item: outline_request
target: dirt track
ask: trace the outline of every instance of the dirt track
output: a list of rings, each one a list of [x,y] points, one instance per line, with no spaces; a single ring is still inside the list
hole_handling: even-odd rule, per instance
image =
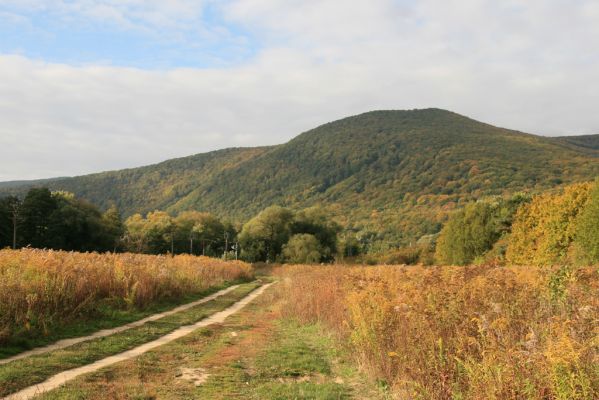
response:
[[[29,357],[34,355],[38,355],[72,346],[79,343],[108,336],[133,328],[141,326],[148,322],[157,320],[164,317],[180,312],[201,304],[205,303],[230,292],[240,285],[235,285],[219,291],[213,294],[196,301],[182,305],[165,312],[154,314],[145,318],[128,324],[113,328],[101,330],[90,335],[80,337],[61,340],[49,345],[29,350],[11,357],[0,360],[0,365],[6,364],[13,361]]]
[[[104,367],[126,360],[136,357],[157,347],[175,340],[189,334],[199,328],[222,322],[228,317],[240,310],[265,291],[272,283],[262,286],[223,311],[218,312],[194,324],[181,327],[174,331],[160,338],[119,354],[111,356],[82,367],[77,368],[57,374],[40,384],[31,386],[4,398],[4,400],[23,400],[30,399],[39,394],[52,390],[81,375],[94,372]],[[218,297],[216,293],[211,296]]]

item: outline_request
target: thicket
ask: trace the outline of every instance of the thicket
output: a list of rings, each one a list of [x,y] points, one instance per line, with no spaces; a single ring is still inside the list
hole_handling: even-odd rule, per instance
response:
[[[253,273],[251,266],[241,261],[223,261],[211,258],[180,255],[172,257],[131,254],[104,254],[23,249],[19,250],[0,250],[0,345],[16,337],[22,339],[50,334],[59,325],[79,320],[87,320],[119,310],[141,309],[162,301],[179,299],[231,281],[250,278]]]
[[[476,259],[483,256],[492,249],[495,244],[503,237],[509,234],[515,213],[520,206],[530,201],[530,197],[523,194],[517,194],[508,199],[498,198],[489,198],[468,204],[463,208],[453,213],[443,227],[437,240],[435,258],[440,264],[453,265],[466,265],[471,263]]]
[[[534,197],[530,203],[520,208],[517,213],[512,228],[512,232],[508,239],[506,257],[508,262],[513,264],[542,265],[561,264],[565,263],[576,264],[587,264],[599,261],[598,253],[599,233],[599,179],[593,183],[588,183],[571,185],[556,193],[547,193]]]
[[[437,263],[448,265],[466,265],[472,263],[494,262],[504,264],[528,265],[581,264],[588,265],[599,262],[599,179],[594,182],[583,183],[566,186],[560,190],[544,193],[533,197],[517,194],[508,199],[488,198],[469,204],[452,214],[442,229],[436,244],[435,259]]]
[[[136,214],[128,218],[125,222],[126,230],[122,242],[124,248],[138,253],[161,254],[180,254],[185,253],[190,254],[229,258],[236,258],[238,252],[237,239],[237,231],[233,225],[222,221],[210,213],[194,211],[185,211],[174,217],[163,211],[155,211],[147,214],[145,218],[141,214]]]
[[[296,212],[280,206],[271,206],[262,211],[244,225],[239,235],[243,258],[249,261],[286,262],[284,261],[295,262],[302,260],[313,262],[331,262],[337,254],[337,237],[341,227],[331,220],[325,210],[318,207],[314,207]]]
[[[597,366],[596,315],[599,308],[599,281],[596,267],[573,268],[468,266],[464,267],[406,267],[388,266],[366,267],[304,266],[282,266],[276,273],[282,278],[279,290],[288,301],[283,309],[287,316],[305,323],[319,322],[337,334],[361,366],[381,383],[389,386],[395,397],[417,399],[581,399],[591,400],[599,397],[599,370]]]
[[[113,207],[104,213],[100,212],[97,207],[68,193],[62,192],[51,192],[46,188],[35,188],[28,191],[27,195],[21,200],[15,197],[7,197],[0,200],[0,248],[7,247],[27,247],[85,251],[112,251],[118,246],[118,242],[124,232],[124,228],[117,210]]]

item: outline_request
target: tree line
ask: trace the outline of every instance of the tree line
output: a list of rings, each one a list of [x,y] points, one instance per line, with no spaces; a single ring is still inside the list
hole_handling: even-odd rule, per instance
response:
[[[72,194],[65,192],[51,192],[46,188],[35,188],[29,190],[26,196],[22,199],[11,196],[0,199],[0,248],[7,247],[19,248],[24,247],[45,248],[82,251],[114,251],[119,244],[119,240],[125,230],[118,212],[114,206],[103,213],[96,207],[87,201],[75,198]]]
[[[343,258],[370,263],[409,264],[419,263],[464,265],[474,263],[525,264],[534,265],[566,263],[577,264],[599,263],[599,179],[594,182],[570,185],[556,191],[533,196],[518,192],[510,197],[488,197],[468,204],[451,215],[438,234],[424,236],[412,246],[381,250],[371,247],[372,238],[367,234],[346,232],[319,206],[297,211],[278,206],[267,207],[244,224],[233,224],[207,212],[185,211],[173,216],[165,211],[153,211],[144,216],[136,213],[123,221],[118,210],[113,206],[103,213],[94,205],[67,192],[51,192],[45,188],[31,189],[23,199],[8,197],[0,198],[0,247],[29,247],[81,251],[189,254],[240,259],[252,262],[327,263]]]
[[[594,182],[569,185],[559,191],[540,194],[533,197],[521,194],[517,194],[508,199],[485,199],[469,204],[464,208],[453,213],[441,231],[436,244],[435,256],[437,263],[463,265],[475,262],[492,262],[506,264],[533,265],[572,264],[590,264],[599,263],[599,178]]]
[[[331,220],[325,211],[317,207],[296,211],[277,206],[268,207],[243,225],[236,225],[207,212],[185,211],[173,216],[163,211],[153,211],[144,216],[135,213],[124,221],[115,206],[102,213],[95,205],[66,192],[52,192],[46,188],[32,188],[23,199],[11,196],[0,199],[0,248],[9,247],[19,248],[24,247],[45,248],[61,250],[112,252],[130,252],[154,254],[189,254],[228,258],[240,258],[253,262],[277,262],[316,263],[333,261],[338,251],[338,237],[341,227]]]

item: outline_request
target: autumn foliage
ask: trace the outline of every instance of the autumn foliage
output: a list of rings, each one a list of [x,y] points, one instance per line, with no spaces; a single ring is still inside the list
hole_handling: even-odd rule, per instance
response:
[[[359,364],[374,377],[389,385],[395,397],[405,399],[591,399],[599,397],[599,382],[597,328],[599,278],[596,266],[577,269],[566,268],[468,266],[464,267],[403,267],[399,266],[343,267],[288,266],[277,271],[281,278],[280,289],[289,300],[285,309],[288,316],[304,322],[319,322],[336,333],[349,347]]]
[[[10,250],[0,250],[0,343],[18,335],[30,335],[49,334],[57,324],[90,317],[107,308],[114,310],[135,308],[140,309],[161,301],[172,300],[199,293],[211,287],[221,285],[228,281],[251,278],[253,271],[250,265],[240,261],[223,261],[216,259],[186,255],[171,256],[156,256],[133,254],[112,254],[82,253],[23,249],[18,251]]]
[[[538,265],[588,261],[589,256],[594,255],[592,247],[587,248],[579,246],[579,242],[585,243],[599,240],[599,231],[590,229],[584,230],[578,227],[589,225],[596,227],[599,223],[596,215],[590,214],[592,210],[587,210],[593,203],[599,203],[599,181],[594,185],[590,183],[576,184],[565,187],[563,191],[556,193],[548,193],[535,196],[530,203],[521,207],[516,214],[509,239],[506,255],[507,261],[512,264],[531,264]],[[590,261],[599,262],[599,258]]]

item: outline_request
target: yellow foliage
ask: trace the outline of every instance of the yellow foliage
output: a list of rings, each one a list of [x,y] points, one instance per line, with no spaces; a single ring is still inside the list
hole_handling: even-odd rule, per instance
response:
[[[599,393],[597,322],[599,279],[596,268],[591,267],[568,271],[568,279],[560,280],[561,294],[558,301],[554,294],[556,276],[562,276],[561,269],[545,267],[499,267],[479,266],[457,267],[415,267],[393,266],[357,267],[341,266],[285,266],[275,272],[284,280],[281,290],[288,299],[286,314],[305,322],[321,322],[338,334],[361,365],[376,378],[384,380],[390,384],[395,395],[401,398],[418,399],[595,399]]]
[[[587,203],[592,185],[591,182],[566,186],[562,192],[557,194],[548,193],[533,197],[531,202],[520,207],[516,214],[506,252],[506,258],[509,263],[520,265],[540,265],[555,264],[567,261],[571,245],[574,239],[576,228],[575,224],[576,218]]]
[[[250,265],[240,261],[227,262],[216,259],[186,255],[168,256],[155,256],[135,254],[103,254],[24,249],[20,250],[0,250],[0,340],[6,340],[23,330],[47,333],[50,326],[65,321],[83,317],[108,304],[113,308],[128,307],[142,308],[161,300],[177,299],[186,295],[194,294],[229,281],[252,277],[253,271]]]

